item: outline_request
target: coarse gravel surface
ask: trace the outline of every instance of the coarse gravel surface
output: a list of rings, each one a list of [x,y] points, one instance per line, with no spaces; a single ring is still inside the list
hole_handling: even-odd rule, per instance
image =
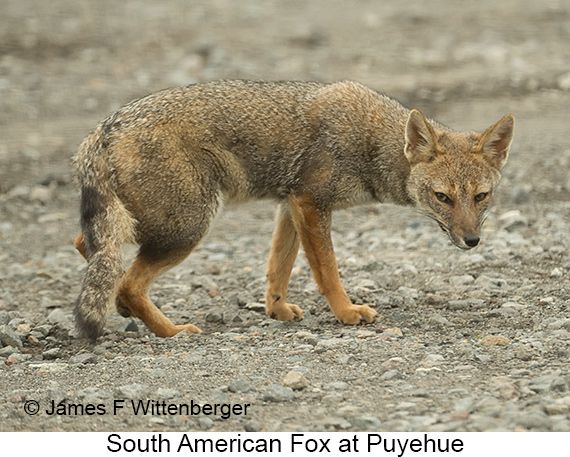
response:
[[[567,135],[570,100],[570,5],[564,1],[534,2],[518,0],[465,2],[371,1],[259,2],[255,0],[198,2],[137,0],[127,1],[4,0],[0,17],[0,385],[0,431],[570,431],[570,258],[570,146]],[[373,305],[381,317],[373,325],[343,326],[335,319],[315,285],[303,253],[299,255],[291,280],[289,298],[306,312],[304,321],[287,323],[272,320],[264,314],[265,275],[275,207],[273,202],[254,202],[226,208],[207,237],[184,263],[163,275],[151,289],[151,299],[176,323],[194,322],[204,333],[164,339],[153,336],[141,322],[110,314],[104,335],[93,345],[74,336],[71,313],[87,265],[72,245],[78,230],[78,195],[70,175],[70,158],[79,142],[100,119],[131,99],[165,87],[220,78],[333,80],[354,79],[391,95],[454,128],[482,130],[510,111],[517,117],[515,141],[479,247],[467,253],[454,248],[434,223],[408,208],[368,205],[334,213],[333,236],[343,284],[354,303]]]

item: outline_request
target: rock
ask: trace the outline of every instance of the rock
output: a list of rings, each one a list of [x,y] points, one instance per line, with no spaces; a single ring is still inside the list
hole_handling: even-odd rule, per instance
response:
[[[351,427],[351,423],[345,419],[341,418],[333,417],[327,417],[317,423],[322,426],[327,430],[345,430]]]
[[[10,366],[15,365],[19,363],[18,359],[13,355],[11,355],[7,357],[5,361],[4,360],[5,365]]]
[[[57,347],[56,347],[43,352],[41,357],[45,360],[53,360],[58,358],[61,352],[61,348]]]
[[[559,404],[554,403],[543,406],[545,411],[549,416],[556,415],[566,414],[569,410],[570,409],[569,405],[565,404]]]
[[[138,332],[139,330],[139,328],[135,320],[133,319],[131,319],[124,328],[124,331],[127,332]]]
[[[521,345],[515,349],[514,354],[516,358],[524,361],[528,361],[532,359],[535,355],[535,351],[530,347],[525,345]]]
[[[207,417],[199,417],[197,421],[199,426],[202,430],[207,430],[211,429],[214,425],[214,421],[211,418]]]
[[[0,325],[5,325],[9,323],[11,319],[9,314],[8,312],[4,310],[0,310]]]
[[[481,340],[479,344],[482,346],[507,346],[510,344],[510,340],[507,338],[502,336],[496,335],[489,335],[487,336],[486,336]]]
[[[29,191],[28,197],[30,201],[36,201],[45,204],[52,200],[54,192],[54,187],[50,186],[37,185],[33,187]]]
[[[475,399],[472,397],[468,397],[457,400],[454,404],[454,411],[455,413],[464,412],[470,413],[474,410],[475,404]]]
[[[181,396],[181,392],[179,390],[170,388],[165,388],[161,387],[157,390],[156,394],[158,398],[167,400],[168,399],[172,399]]]
[[[0,342],[5,346],[11,346],[18,349],[23,349],[23,344],[21,338],[17,334],[9,325],[2,325],[0,328]]]
[[[250,303],[247,303],[244,307],[244,308],[254,312],[265,313],[265,304],[261,303],[254,302]]]
[[[82,353],[72,356],[69,360],[69,364],[85,364],[94,363],[97,361],[97,357],[95,354],[91,353]]]
[[[512,288],[507,282],[507,281],[501,278],[493,278],[485,275],[481,275],[475,280],[475,284],[481,288],[486,289],[493,291],[498,290],[511,290]]]
[[[551,374],[538,377],[531,380],[528,386],[530,390],[539,394],[547,393],[551,391],[556,392],[567,392],[567,384],[565,378],[557,374]]]
[[[429,324],[431,325],[433,324],[439,326],[446,326],[450,324],[449,320],[440,314],[433,314],[429,319]]]
[[[425,358],[423,359],[427,362],[441,362],[445,361],[445,359],[442,355],[438,354],[427,354]]]
[[[267,387],[263,395],[263,400],[273,402],[286,402],[294,400],[295,396],[293,389],[289,387],[285,387],[280,385],[274,384]]]
[[[528,222],[527,218],[522,215],[520,210],[513,210],[502,214],[499,218],[499,222],[501,223],[501,229],[511,232],[519,228],[522,228],[528,226]]]
[[[376,335],[378,334],[374,331],[364,330],[357,330],[355,336],[355,338],[360,339],[366,339],[370,338],[378,336]]]
[[[257,421],[253,419],[251,419],[244,424],[244,430],[248,432],[259,432],[263,429],[262,428],[261,424]]]
[[[453,276],[449,278],[449,283],[454,286],[458,286],[467,285],[472,283],[476,280],[475,279],[472,275],[462,275],[458,276]]]
[[[400,374],[398,370],[389,370],[385,372],[380,376],[381,381],[382,380],[389,380],[396,379],[400,377]]]
[[[16,332],[18,335],[25,336],[29,334],[31,332],[33,325],[31,322],[26,322],[19,324],[16,328]]]
[[[210,291],[213,289],[218,289],[217,283],[209,276],[203,275],[199,275],[201,276],[193,276],[190,282],[192,286],[196,287],[200,287],[206,290],[206,291]]]
[[[245,393],[256,390],[252,384],[249,380],[245,379],[239,379],[231,382],[228,388],[229,391],[235,393]]]
[[[205,318],[206,322],[213,323],[222,323],[223,321],[223,315],[222,311],[215,309],[217,310],[212,310],[206,313]]]
[[[550,421],[548,417],[545,412],[537,410],[527,411],[520,413],[515,420],[515,423],[519,426],[523,427],[528,430],[537,430],[544,431],[548,430],[550,425]]]
[[[326,391],[343,391],[349,389],[349,384],[343,381],[335,381],[327,383],[322,388]]]
[[[302,339],[303,340],[307,343],[313,346],[317,345],[319,340],[317,336],[307,331],[299,331],[292,335],[296,338]]]
[[[561,90],[568,91],[570,90],[570,72],[568,72],[558,77],[558,78],[557,82],[558,86]]]
[[[288,387],[294,390],[301,390],[307,387],[308,385],[307,381],[303,374],[299,372],[294,371],[290,371],[283,379],[282,384],[284,387]]]
[[[403,337],[403,333],[400,328],[396,327],[392,327],[385,330],[384,330],[383,334],[394,338]]]
[[[451,310],[467,310],[469,309],[471,305],[470,300],[452,300],[447,303],[447,308]]]
[[[331,338],[329,339],[323,339],[318,342],[316,346],[317,349],[331,349],[336,347],[341,346],[346,344],[346,341],[340,338]]]
[[[96,387],[87,387],[76,392],[76,397],[84,403],[88,403],[93,404],[105,402],[113,399],[113,394],[106,390]]]
[[[514,385],[510,383],[504,383],[499,386],[499,396],[504,399],[507,400],[511,400],[519,398],[519,393]]]
[[[53,401],[57,405],[63,402],[67,397],[66,393],[57,382],[53,381],[49,381],[49,386],[46,390],[47,395],[49,399]]]
[[[365,431],[376,431],[380,430],[381,425],[381,421],[376,417],[366,416],[361,417],[351,418],[346,419],[352,426],[358,430]]]
[[[18,349],[17,349],[12,346],[7,346],[0,348],[0,357],[8,357],[12,355],[13,354],[18,352]]]
[[[72,322],[70,318],[61,308],[57,308],[50,312],[50,313],[47,317],[48,321],[53,324],[59,324],[62,328],[69,329],[73,328]]]
[[[146,399],[149,392],[149,388],[148,386],[136,383],[131,384],[119,386],[116,390],[115,397],[119,399],[138,400],[142,400]]]

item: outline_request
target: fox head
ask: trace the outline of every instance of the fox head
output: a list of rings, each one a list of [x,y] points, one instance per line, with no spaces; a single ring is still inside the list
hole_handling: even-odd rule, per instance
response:
[[[506,162],[514,131],[514,115],[507,115],[482,133],[462,132],[452,132],[440,126],[433,125],[417,110],[411,110],[405,129],[405,155],[411,167],[407,183],[407,189],[410,196],[419,208],[438,223],[455,245],[463,249],[471,249],[479,243],[481,229],[491,197],[500,179],[500,171]]]

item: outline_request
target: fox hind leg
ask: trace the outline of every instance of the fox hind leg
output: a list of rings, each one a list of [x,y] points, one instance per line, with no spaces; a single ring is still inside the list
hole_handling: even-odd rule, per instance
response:
[[[123,277],[119,290],[118,297],[131,314],[142,320],[149,329],[159,337],[168,337],[173,336],[182,331],[194,333],[201,333],[200,329],[192,324],[174,325],[151,301],[148,294],[151,285],[157,277],[178,264],[186,258],[192,249],[173,250],[167,253],[161,253],[160,257],[145,254],[145,246],[143,245],[139,254],[131,267]]]

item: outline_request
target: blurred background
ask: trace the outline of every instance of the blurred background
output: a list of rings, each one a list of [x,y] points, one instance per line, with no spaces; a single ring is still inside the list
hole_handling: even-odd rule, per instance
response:
[[[2,0],[0,7],[0,193],[19,193],[18,185],[70,183],[69,159],[80,141],[94,125],[127,101],[165,87],[223,78],[326,80],[354,79],[401,100],[406,106],[421,108],[429,116],[458,129],[484,129],[509,111],[517,115],[517,130],[513,156],[505,175],[519,184],[508,191],[515,203],[525,203],[531,198],[568,199],[570,184],[568,170],[570,151],[566,137],[570,111],[570,2],[566,0],[527,1],[515,0],[466,2],[432,1],[317,0],[309,1],[213,0],[203,1],[167,0]]]

